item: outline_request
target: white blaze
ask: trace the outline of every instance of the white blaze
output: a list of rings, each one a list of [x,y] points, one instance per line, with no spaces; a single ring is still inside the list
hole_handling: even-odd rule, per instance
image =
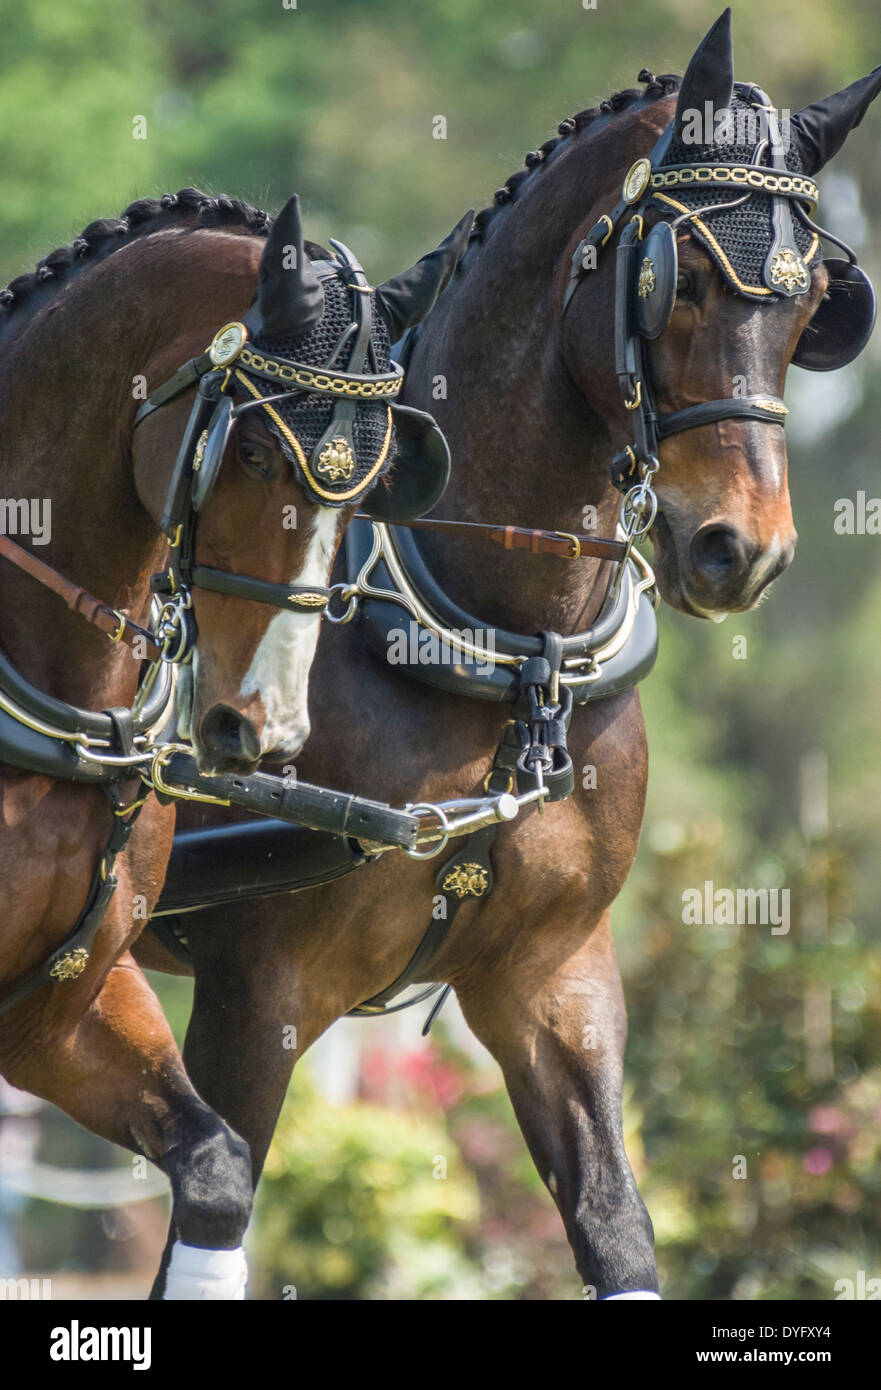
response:
[[[280,612],[271,621],[242,682],[240,692],[244,697],[259,693],[267,713],[261,744],[264,753],[278,748],[293,756],[307,739],[310,730],[307,701],[309,672],[314,658],[320,627],[320,615],[316,613]],[[340,513],[337,509],[318,508],[303,567],[291,581],[291,585],[326,586],[336,544]]]

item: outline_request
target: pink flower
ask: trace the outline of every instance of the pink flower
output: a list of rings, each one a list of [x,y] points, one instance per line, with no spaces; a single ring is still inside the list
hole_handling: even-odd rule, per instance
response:
[[[813,1148],[806,1153],[803,1159],[803,1166],[806,1172],[814,1176],[822,1175],[829,1171],[832,1166],[833,1158],[831,1151],[826,1148]]]
[[[845,1117],[838,1107],[831,1105],[820,1105],[813,1108],[809,1117],[810,1128],[816,1133],[825,1134],[832,1134],[841,1133],[846,1125]]]

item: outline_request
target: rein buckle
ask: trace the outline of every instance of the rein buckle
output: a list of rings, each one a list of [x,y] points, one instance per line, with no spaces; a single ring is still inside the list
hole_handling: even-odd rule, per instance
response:
[[[576,535],[558,530],[553,533],[558,538],[569,540],[572,544],[573,549],[571,553],[560,557],[570,560],[575,560],[581,558],[581,542]]]

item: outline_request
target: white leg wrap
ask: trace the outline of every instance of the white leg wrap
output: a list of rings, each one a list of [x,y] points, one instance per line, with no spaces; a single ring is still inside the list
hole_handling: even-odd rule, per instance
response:
[[[647,1291],[630,1291],[607,1296],[599,1301],[632,1300],[654,1300],[661,1301],[659,1293]]]
[[[244,1250],[240,1247],[233,1250],[213,1250],[188,1246],[176,1240],[166,1276],[164,1299],[172,1301],[197,1300],[244,1300],[247,1277],[247,1266]]]

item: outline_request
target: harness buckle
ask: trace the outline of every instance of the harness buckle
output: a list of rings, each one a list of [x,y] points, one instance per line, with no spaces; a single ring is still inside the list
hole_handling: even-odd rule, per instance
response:
[[[606,234],[600,242],[601,247],[605,246],[613,234],[615,225],[611,217],[607,214],[603,214],[598,220],[597,226],[601,223],[605,223],[609,226]]]
[[[642,405],[642,383],[641,379],[637,379],[635,389],[635,394],[632,400],[624,400],[624,407],[629,411],[635,411]]]
[[[572,553],[559,557],[571,560],[575,560],[581,558],[581,542],[576,535],[558,530],[553,533],[555,537],[568,540],[572,543]]]

